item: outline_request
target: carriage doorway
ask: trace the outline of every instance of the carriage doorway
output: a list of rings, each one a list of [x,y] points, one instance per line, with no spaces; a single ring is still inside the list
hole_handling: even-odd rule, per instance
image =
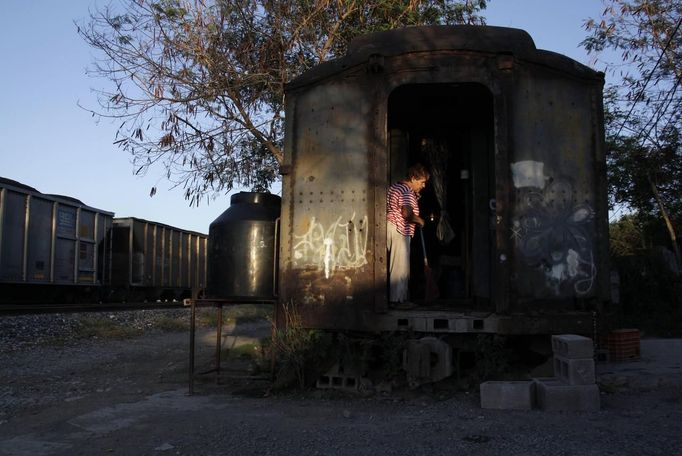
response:
[[[401,86],[393,91],[388,100],[389,176],[391,183],[404,178],[408,167],[417,162],[425,164],[431,172],[431,178],[419,201],[420,212],[427,221],[424,231],[427,257],[441,297],[425,304],[425,280],[422,247],[418,232],[413,239],[411,249],[410,299],[414,302],[436,307],[465,308],[480,310],[492,309],[491,294],[491,258],[494,253],[495,223],[494,128],[493,96],[483,85],[471,83],[457,84],[418,84]]]

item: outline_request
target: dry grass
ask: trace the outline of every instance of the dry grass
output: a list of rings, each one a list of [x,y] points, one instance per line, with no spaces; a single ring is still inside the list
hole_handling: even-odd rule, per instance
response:
[[[223,324],[233,323],[237,318],[241,323],[245,323],[265,320],[272,321],[274,314],[274,307],[269,304],[241,304],[232,306],[225,306],[223,309]],[[216,308],[203,308],[197,310],[197,324],[201,326],[216,326],[218,313]]]
[[[154,324],[154,328],[166,332],[175,332],[188,331],[190,323],[189,322],[189,318],[183,318],[181,319],[163,316],[157,320]]]
[[[102,338],[125,339],[136,337],[142,334],[143,329],[113,321],[105,317],[85,317],[80,320],[80,326],[78,330],[78,337],[85,338]]]

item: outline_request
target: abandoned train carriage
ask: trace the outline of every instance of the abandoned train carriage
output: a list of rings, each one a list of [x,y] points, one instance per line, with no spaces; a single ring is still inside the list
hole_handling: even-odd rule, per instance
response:
[[[603,75],[564,56],[537,49],[528,33],[518,29],[472,26],[435,26],[409,28],[365,35],[352,42],[345,57],[319,65],[289,83],[286,93],[286,122],[281,224],[279,318],[286,309],[296,308],[309,328],[373,331],[407,329],[429,332],[480,332],[506,334],[591,333],[592,311],[608,300],[607,219],[602,100]],[[419,306],[412,310],[391,310],[387,304],[386,189],[417,161],[429,166],[433,174],[420,202],[420,211],[430,219],[425,229],[427,257],[438,282],[440,298],[425,302],[421,246],[413,238],[410,295]]]

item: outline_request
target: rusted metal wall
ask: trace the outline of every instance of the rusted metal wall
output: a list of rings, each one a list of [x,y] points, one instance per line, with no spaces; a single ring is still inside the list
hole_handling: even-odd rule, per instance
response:
[[[283,199],[285,208],[281,223],[282,253],[280,263],[284,266],[280,281],[282,300],[295,302],[307,309],[302,313],[320,324],[331,327],[351,325],[367,296],[371,296],[374,249],[371,225],[375,216],[371,179],[371,164],[367,143],[370,107],[361,88],[344,80],[313,87],[295,99],[294,110],[296,128],[293,135],[296,151],[288,154],[292,171],[285,178]]]
[[[597,112],[594,105],[595,87],[557,72],[531,66],[518,65],[515,87],[513,114],[510,119],[511,123],[513,152],[509,164],[512,177],[513,205],[510,230],[513,254],[512,290],[516,300],[520,302],[539,298],[566,299],[595,297],[598,293],[599,267],[597,212],[600,202],[596,149],[599,131],[596,120]]]

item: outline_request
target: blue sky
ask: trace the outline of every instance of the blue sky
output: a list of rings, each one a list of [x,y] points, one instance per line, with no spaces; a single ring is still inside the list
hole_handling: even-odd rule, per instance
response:
[[[0,53],[2,57],[0,121],[0,176],[20,181],[45,193],[56,193],[75,197],[96,208],[115,212],[118,217],[134,216],[196,231],[207,233],[209,224],[229,206],[229,195],[209,202],[203,201],[199,207],[189,207],[180,189],[171,189],[162,169],[156,169],[142,177],[134,175],[129,155],[112,145],[117,125],[103,119],[98,122],[77,105],[95,106],[96,99],[91,89],[104,86],[106,82],[88,77],[84,72],[95,57],[76,32],[74,22],[84,19],[95,2],[91,0],[4,0],[0,19]],[[601,0],[491,0],[485,14],[489,25],[522,28],[531,34],[538,48],[559,52],[587,65],[590,61],[578,44],[586,36],[581,24],[585,18],[599,16],[602,8]],[[149,189],[157,185],[158,193],[150,198]]]

